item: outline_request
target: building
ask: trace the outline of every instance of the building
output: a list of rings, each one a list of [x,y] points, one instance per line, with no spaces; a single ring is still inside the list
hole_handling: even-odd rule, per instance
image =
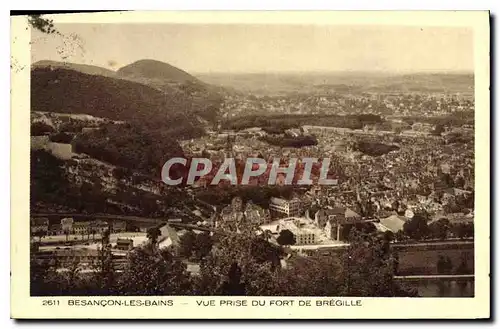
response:
[[[313,231],[307,230],[297,230],[294,232],[293,230],[292,232],[295,236],[296,241],[295,245],[311,245],[316,243],[316,235]]]
[[[102,234],[103,233],[107,230],[109,229],[109,224],[105,221],[101,220],[97,220],[90,223],[90,227],[89,228],[91,233],[94,232],[98,234]]]
[[[125,232],[126,230],[126,223],[125,221],[117,220],[113,220],[112,225],[112,232],[116,233],[121,232]]]
[[[66,232],[72,233],[73,231],[73,225],[74,221],[73,218],[65,218],[61,219],[61,232],[62,230],[63,234],[66,234]]]
[[[362,218],[361,215],[360,215],[351,209],[346,207],[344,215],[345,219],[345,223],[352,224],[359,222]]]
[[[77,235],[91,234],[90,233],[91,222],[85,221],[80,221],[78,222],[74,222],[72,226],[73,228],[73,233]]]
[[[63,143],[58,143],[50,142],[47,147],[54,156],[58,158],[63,160],[67,160],[71,159],[73,154],[72,151],[72,146],[71,144]]]
[[[246,222],[250,224],[259,225],[266,223],[269,219],[269,214],[266,210],[250,201],[246,203],[246,205],[244,213]]]
[[[317,212],[315,216],[315,222],[318,227],[323,230],[328,238],[334,240],[340,241],[342,228],[347,225],[352,225],[357,223],[361,221],[362,217],[358,214],[349,208],[339,207],[328,209],[323,209]]]
[[[132,239],[128,239],[118,238],[116,244],[115,248],[121,250],[127,251],[132,249],[133,247],[133,241]]]
[[[394,214],[390,216],[385,218],[381,218],[379,223],[381,227],[380,228],[376,225],[379,230],[386,231],[390,231],[394,233],[396,233],[399,231],[403,230],[404,223],[406,222],[406,218],[404,216],[400,216],[396,214]]]
[[[347,152],[348,150],[348,145],[346,141],[342,140],[338,140],[334,143],[333,150],[333,151],[338,152]]]
[[[299,199],[295,198],[288,200],[281,198],[276,198],[274,197],[270,199],[269,209],[278,217],[293,217],[300,216],[301,208],[301,203]]]
[[[341,207],[335,207],[333,208],[325,209],[321,209],[315,213],[315,217],[314,219],[315,223],[319,228],[323,229],[329,221],[335,220],[341,222],[345,221],[345,212],[346,212],[345,208]]]
[[[166,248],[166,247],[170,248],[172,252],[176,253],[180,243],[180,240],[179,235],[177,232],[174,228],[167,224],[166,224],[159,228],[161,234],[158,239],[158,248]]]
[[[317,240],[317,227],[316,229],[311,221],[303,218],[292,218],[281,221],[278,227],[278,231],[287,230],[291,231],[295,237],[295,245],[309,245],[316,244]]]
[[[49,222],[48,218],[32,218],[30,224],[30,230],[32,235],[34,235],[43,232],[46,234],[49,232]]]
[[[259,226],[263,233],[267,231],[273,235],[277,238],[282,231],[287,230],[293,233],[295,238],[295,242],[294,246],[307,245],[312,245],[320,243],[320,237],[321,231],[315,226],[314,222],[306,218],[293,217],[289,218],[280,219],[276,221]]]
[[[49,226],[49,230],[48,235],[63,235],[64,233],[61,228],[61,224],[59,223],[54,223],[56,224],[52,224]]]
[[[53,255],[55,256],[59,268],[60,267],[68,267],[73,266],[76,262],[79,266],[86,267],[93,265],[98,259],[99,255],[99,251],[95,249],[63,249],[61,250],[56,250]]]

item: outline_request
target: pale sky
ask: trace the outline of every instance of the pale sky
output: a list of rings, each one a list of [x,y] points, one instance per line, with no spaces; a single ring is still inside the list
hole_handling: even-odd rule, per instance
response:
[[[223,72],[316,71],[382,71],[386,72],[447,71],[474,71],[472,29],[463,28],[425,27],[362,26],[264,25],[212,25],[146,24],[57,24],[56,28],[66,36],[51,35],[47,36],[35,30],[32,35],[32,62],[43,60],[65,61],[102,66],[109,69],[116,69],[140,59],[153,59],[166,62],[190,73]]]

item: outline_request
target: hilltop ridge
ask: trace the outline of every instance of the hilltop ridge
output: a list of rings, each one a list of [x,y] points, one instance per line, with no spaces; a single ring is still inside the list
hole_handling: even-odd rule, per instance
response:
[[[136,61],[117,70],[117,75],[123,77],[137,77],[153,79],[161,79],[179,82],[184,82],[188,81],[193,82],[199,82],[199,80],[185,71],[171,65],[167,63],[156,60],[148,59],[145,59]]]
[[[48,60],[42,60],[32,64],[32,69],[41,68],[51,68],[55,69],[59,68],[72,70],[83,73],[93,75],[100,75],[108,77],[117,77],[116,71],[115,71],[98,66],[94,65],[82,64],[73,63],[69,62],[63,62]]]

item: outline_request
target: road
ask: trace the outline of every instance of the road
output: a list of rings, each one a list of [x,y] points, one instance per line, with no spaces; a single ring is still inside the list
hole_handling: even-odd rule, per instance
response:
[[[394,279],[400,281],[411,281],[425,282],[429,282],[460,281],[474,281],[475,276],[472,274],[468,274],[466,275],[418,275],[398,276],[394,276]]]

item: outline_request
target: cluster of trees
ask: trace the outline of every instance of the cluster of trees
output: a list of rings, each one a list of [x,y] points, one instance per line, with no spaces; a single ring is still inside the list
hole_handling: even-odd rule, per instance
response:
[[[466,214],[470,212],[474,207],[474,196],[471,192],[470,194],[456,196],[456,198],[443,206],[443,210],[448,214],[453,213],[462,213]]]
[[[81,134],[76,137],[74,141],[74,145],[76,153],[85,153],[94,158],[122,167],[132,169],[136,171],[160,177],[162,165],[169,159],[173,157],[182,157],[183,153],[182,149],[178,143],[166,134],[141,128],[132,124],[117,125],[111,124],[85,134]]]
[[[32,123],[30,129],[30,135],[33,136],[43,136],[54,132],[55,131],[53,127],[43,122],[39,121]]]
[[[467,265],[467,258],[463,254],[459,264],[454,268],[451,258],[449,256],[439,255],[438,260],[436,265],[438,274],[454,274],[452,273],[461,274],[473,274],[473,268]]]
[[[399,148],[399,147],[395,145],[389,145],[381,143],[368,141],[361,141],[354,144],[353,149],[355,150],[371,156],[380,156],[389,152],[400,149]]]
[[[445,140],[446,144],[462,144],[473,143],[474,141],[474,134],[468,135],[457,133],[451,133],[447,135]]]
[[[223,128],[227,129],[240,130],[248,128],[256,127],[260,127],[266,131],[268,131],[271,133],[284,133],[285,130],[293,128],[298,128],[301,124],[297,121],[285,120],[283,116],[272,116],[264,117],[260,115],[248,115],[250,116],[245,116],[233,118],[223,123]]]
[[[31,150],[30,167],[30,206],[32,210],[37,208],[40,204],[51,205],[63,205],[67,208],[84,213],[95,212],[114,213],[118,212],[115,208],[107,204],[106,200],[108,196],[103,190],[101,185],[98,181],[91,183],[85,182],[79,186],[72,183],[66,175],[65,167],[65,162],[55,157],[50,153],[44,150]]]
[[[50,153],[44,150],[32,150],[30,156],[30,200],[31,204],[41,201],[48,202],[56,202],[62,196],[66,195],[70,186],[66,178],[64,168],[63,170],[64,161],[61,160],[55,157]]]
[[[55,157],[45,150],[32,150],[30,161],[30,204],[32,211],[62,205],[68,212],[122,214],[155,217],[166,216],[169,207],[182,204],[189,200],[183,190],[162,188],[162,197],[129,185],[139,183],[144,180],[144,176],[134,174],[133,169],[115,168],[113,174],[122,178],[130,178],[130,182],[125,183],[119,182],[114,192],[107,191],[102,184],[100,175],[96,167],[90,164],[81,164],[79,169],[93,175],[86,181],[80,184],[75,183],[67,174],[65,167],[66,162]]]
[[[283,147],[291,147],[298,148],[306,146],[313,146],[318,144],[317,139],[313,136],[299,136],[295,137],[287,136],[265,136],[260,139],[272,145]]]
[[[78,136],[75,144],[77,151],[86,153],[98,159],[117,165],[159,175],[163,162],[172,155],[182,155],[182,151],[175,140],[198,137],[204,134],[204,130],[197,117],[216,122],[221,99],[215,93],[209,92],[195,99],[186,93],[172,93],[164,92],[141,83],[97,75],[89,75],[77,71],[59,68],[55,69],[39,67],[31,71],[31,102],[33,111],[43,111],[82,114],[83,113],[114,120],[127,121],[128,125],[114,125],[107,120],[100,130]],[[87,124],[77,120],[68,120],[60,125],[59,132],[51,136],[52,141],[66,143],[71,141],[70,133],[80,133]],[[54,133],[54,128],[42,122],[34,122],[31,127],[31,136],[39,136]]]
[[[78,133],[82,132],[83,128],[87,127],[89,126],[88,122],[87,122],[80,120],[76,120],[69,118],[70,119],[60,124],[59,130],[60,132],[71,133]]]
[[[474,125],[474,111],[459,111],[452,114],[444,116],[430,116],[426,117],[420,116],[409,116],[402,118],[403,121],[411,125],[416,122],[428,123],[436,126],[445,127],[460,127],[464,125]]]
[[[324,126],[339,127],[355,129],[361,129],[365,125],[385,122],[379,115],[368,114],[340,115],[301,115],[281,115],[259,116],[255,115],[239,117],[229,120],[223,123],[224,128],[228,129],[239,130],[252,127],[260,127],[266,130],[274,131],[281,133],[290,128],[297,128],[303,125],[309,125]]]
[[[63,143],[70,144],[72,141],[74,136],[65,132],[60,132],[58,133],[57,133],[50,135],[49,139],[51,142],[58,143]]]
[[[181,256],[189,260],[200,261],[209,254],[212,248],[213,244],[213,240],[211,235],[207,232],[197,234],[192,231],[188,231],[180,238],[179,253]]]
[[[444,131],[445,133],[445,128],[443,124],[437,124],[432,131],[431,134],[437,136],[441,136]]]
[[[462,239],[474,237],[474,227],[473,223],[467,223],[463,222],[457,223],[451,223],[448,219],[444,218],[429,223],[429,217],[422,213],[417,213],[414,217],[405,223],[403,227],[403,231],[399,235],[400,239],[408,238],[416,240],[435,239],[444,240],[451,236]]]
[[[53,112],[85,114],[116,120],[125,121],[150,130],[157,130],[168,132],[171,138],[193,138],[203,134],[203,130],[196,117],[205,108],[185,94],[163,92],[141,83],[97,75],[90,75],[72,70],[59,68],[55,69],[41,67],[31,70],[31,103],[34,111],[46,111]],[[213,115],[214,105],[211,106],[209,117]]]
[[[157,249],[155,242],[158,238],[159,232],[150,232],[150,244],[135,249],[129,253],[127,262],[123,271],[117,272],[113,268],[109,244],[104,233],[102,247],[93,274],[80,274],[78,264],[64,272],[56,272],[54,266],[49,263],[42,263],[32,256],[31,267],[31,295],[237,295],[260,296],[365,296],[392,297],[415,296],[415,292],[404,289],[393,280],[395,268],[395,259],[390,250],[388,241],[382,237],[374,235],[361,235],[354,232],[351,244],[345,252],[339,254],[305,257],[294,255],[288,259],[286,268],[280,265],[286,254],[283,248],[272,244],[260,237],[244,234],[225,236],[213,236],[214,244],[209,249],[207,244],[192,244],[198,246],[182,252],[190,251],[192,257],[199,258],[200,268],[198,275],[191,275],[187,270],[185,262],[171,249]],[[182,240],[193,240],[189,236]],[[187,246],[191,244],[183,242]]]

